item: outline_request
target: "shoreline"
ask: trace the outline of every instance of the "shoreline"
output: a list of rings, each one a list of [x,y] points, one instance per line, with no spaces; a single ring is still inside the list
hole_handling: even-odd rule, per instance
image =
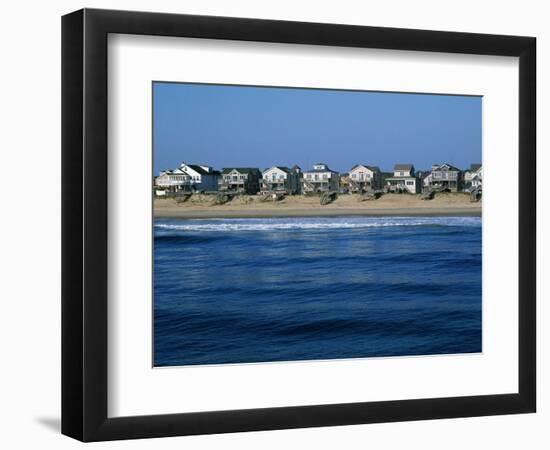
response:
[[[201,210],[182,208],[154,208],[153,213],[153,218],[194,219],[210,219],[217,218],[221,219],[236,218],[273,218],[296,217],[327,217],[350,216],[361,216],[384,217],[395,216],[412,217],[417,216],[432,217],[437,216],[454,217],[482,217],[481,208],[467,208],[449,207],[435,208],[431,207],[425,208],[414,207],[410,208],[375,208],[371,209],[347,208],[325,208],[305,209],[301,208],[261,209],[218,209]]]

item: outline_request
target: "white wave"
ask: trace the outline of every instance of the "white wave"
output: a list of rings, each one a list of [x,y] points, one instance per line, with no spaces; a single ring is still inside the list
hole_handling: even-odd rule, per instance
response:
[[[477,217],[358,217],[351,218],[328,218],[244,219],[204,220],[194,220],[164,221],[155,223],[155,227],[160,230],[226,232],[237,231],[319,230],[330,229],[359,229],[393,227],[455,226],[477,227],[481,226],[481,219]]]

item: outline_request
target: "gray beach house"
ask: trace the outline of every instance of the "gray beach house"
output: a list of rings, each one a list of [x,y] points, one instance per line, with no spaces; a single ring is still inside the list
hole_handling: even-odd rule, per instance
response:
[[[218,187],[220,191],[226,191],[238,193],[257,194],[260,190],[260,181],[262,176],[260,170],[257,168],[224,168],[220,179],[219,180]]]
[[[461,170],[449,164],[446,163],[442,164],[436,164],[432,166],[432,168],[428,183],[430,188],[443,189],[453,192],[459,192],[462,188],[463,183],[462,172]]]
[[[330,169],[326,164],[322,163],[313,164],[313,169],[308,171],[304,171],[302,181],[302,193],[323,192],[337,192],[339,189],[339,173]]]

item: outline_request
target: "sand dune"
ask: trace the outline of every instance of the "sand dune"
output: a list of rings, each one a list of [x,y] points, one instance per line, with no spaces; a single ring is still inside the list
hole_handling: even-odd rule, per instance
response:
[[[173,199],[154,199],[154,217],[161,217],[200,218],[227,217],[265,217],[367,215],[409,216],[420,215],[438,215],[455,216],[468,215],[477,216],[481,215],[481,202],[475,203],[470,202],[469,195],[461,193],[445,193],[437,195],[433,200],[421,200],[419,195],[397,194],[386,194],[376,200],[360,201],[358,195],[342,194],[333,202],[327,205],[321,206],[318,197],[290,196],[280,201],[262,201],[262,195],[247,195],[239,196],[224,205],[212,205],[215,196],[196,194],[184,202],[178,202]]]

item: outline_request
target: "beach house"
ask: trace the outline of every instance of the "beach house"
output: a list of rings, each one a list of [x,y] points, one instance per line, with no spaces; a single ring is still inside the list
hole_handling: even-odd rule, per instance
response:
[[[463,173],[463,186],[464,190],[469,190],[481,186],[482,178],[482,164],[471,164],[469,169]]]
[[[380,169],[376,166],[373,166],[358,164],[353,166],[349,173],[348,182],[350,192],[357,193],[361,193],[367,191],[371,191],[378,190],[382,188]]]
[[[190,188],[190,176],[178,168],[174,170],[162,170],[159,174],[155,179],[155,187],[160,188],[169,192],[175,192],[189,190]]]
[[[188,175],[190,188],[194,191],[217,191],[219,180],[221,175],[219,171],[213,170],[212,167],[204,165],[193,165],[182,162],[178,170]]]
[[[300,176],[301,172],[298,166],[296,166],[291,169],[284,166],[274,166],[263,171],[261,183],[261,193],[267,193],[299,194],[300,189]]]
[[[482,185],[483,169],[484,168],[480,165],[475,172],[472,177],[471,184],[472,182],[472,188],[480,188]]]
[[[218,189],[221,191],[226,191],[238,193],[257,194],[260,190],[260,181],[262,177],[260,170],[257,168],[223,168],[221,176],[218,183]]]
[[[431,173],[431,178],[429,182],[429,187],[432,189],[436,188],[448,190],[452,192],[458,192],[462,189],[463,179],[461,170],[447,163],[442,164],[436,164],[432,166]]]
[[[402,192],[414,194],[420,192],[421,189],[420,182],[415,175],[415,170],[413,164],[396,164],[394,167],[393,176],[386,179],[386,190],[389,192]]]
[[[302,193],[323,192],[337,192],[339,189],[339,176],[338,172],[332,170],[324,163],[313,164],[313,169],[308,171],[303,171],[302,186]]]

